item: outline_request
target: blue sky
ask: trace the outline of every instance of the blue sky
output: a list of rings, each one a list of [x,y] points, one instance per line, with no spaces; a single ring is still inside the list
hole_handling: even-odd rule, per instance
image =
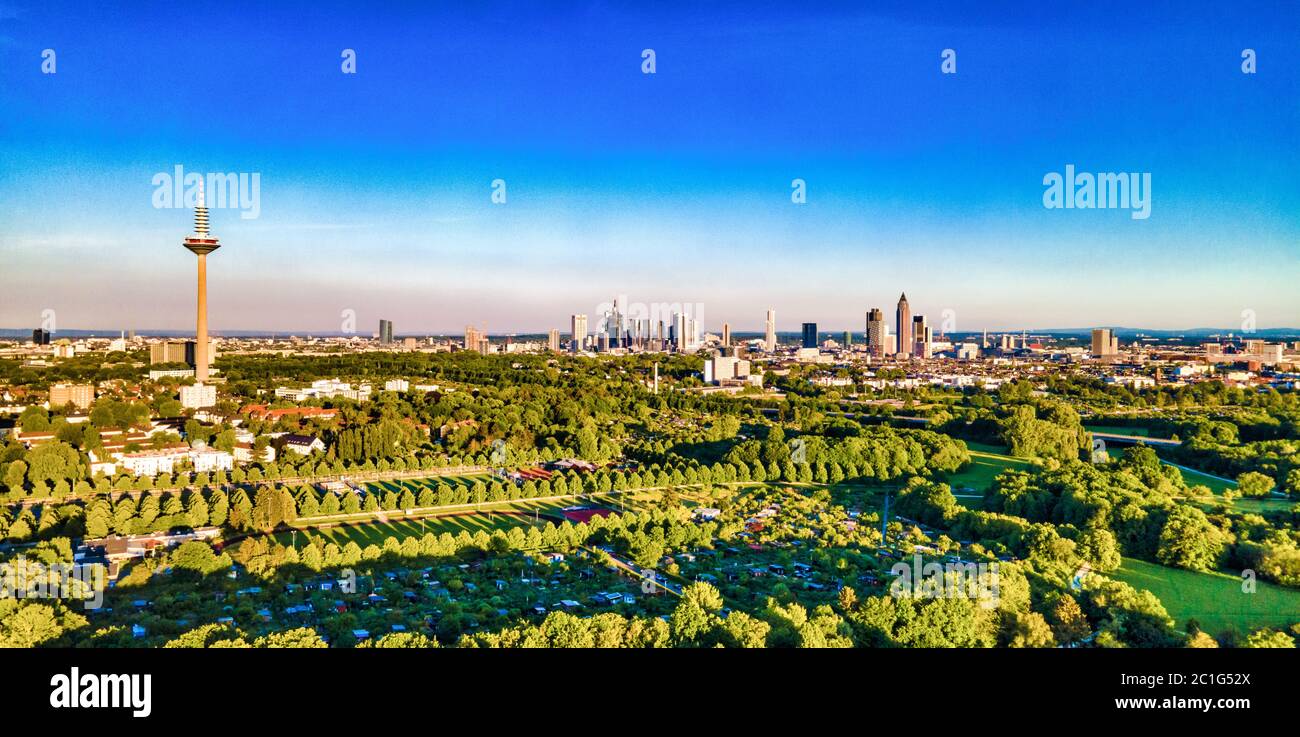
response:
[[[0,1],[0,327],[27,327],[52,308],[63,328],[181,329],[193,324],[193,258],[180,246],[192,213],[152,207],[152,177],[181,163],[187,171],[260,173],[260,217],[215,210],[211,221],[224,246],[209,261],[212,328],[338,331],[342,310],[355,310],[363,333],[392,318],[398,332],[458,332],[469,321],[495,332],[546,330],[621,294],[634,301],[704,303],[706,328],[761,329],[766,307],[775,307],[782,331],[813,320],[825,329],[861,329],[867,307],[890,307],[904,289],[916,313],[956,312],[958,330],[1124,325],[1157,328],[1238,325],[1244,309],[1256,311],[1259,327],[1300,326],[1300,10],[1290,3],[1243,3],[1197,11],[1188,3],[1090,3],[1087,8],[1049,9],[1042,3],[852,3],[813,12],[793,4],[494,3],[481,9],[411,5],[379,13],[360,3],[276,3],[273,9],[234,9],[222,4],[134,3],[124,8]],[[1042,177],[1069,164],[1081,171],[1150,172],[1151,217],[1136,221],[1122,210],[1046,210]],[[944,48],[957,51],[957,74],[939,73]],[[356,49],[357,75],[342,74],[340,52]],[[491,181],[506,180],[507,204],[491,203]],[[1240,72],[1245,48],[1257,52],[1258,74]],[[806,205],[789,199],[794,178],[807,181]],[[57,74],[40,73],[45,48],[57,53]],[[641,74],[644,48],[656,50],[656,74]]]

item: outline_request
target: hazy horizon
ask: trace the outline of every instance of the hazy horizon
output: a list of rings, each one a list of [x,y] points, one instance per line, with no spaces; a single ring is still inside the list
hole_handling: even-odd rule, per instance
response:
[[[1247,332],[1239,328],[1202,326],[1179,329],[1161,329],[1132,326],[1097,325],[1088,327],[1032,327],[1002,330],[974,328],[951,331],[951,335],[969,336],[986,332],[991,334],[1068,335],[1085,335],[1093,329],[1102,328],[1124,333],[1158,334],[1171,337],[1181,334],[1222,333],[1244,338],[1263,333],[1300,336],[1300,327],[1285,326],[1260,328]],[[356,332],[299,329],[270,330],[254,328],[231,328],[223,331],[210,331],[213,337],[253,338],[266,336],[279,337],[346,337],[369,338],[378,336],[378,331],[359,328]],[[187,332],[187,328],[92,328],[70,327],[51,334],[57,340],[58,334],[79,333],[96,338],[113,337],[124,332],[133,332],[139,337],[183,337]],[[417,337],[430,337],[463,338],[464,327],[456,330],[401,330],[394,324],[394,338]],[[514,336],[545,336],[550,330],[506,330],[485,332],[491,338]],[[818,332],[833,336],[849,329],[856,337],[865,334],[862,329],[818,324]],[[732,336],[763,336],[764,328],[732,327]],[[0,333],[13,333],[15,337],[24,337],[28,332],[27,328],[0,327]],[[777,329],[777,336],[800,336],[802,331],[794,329]],[[701,333],[721,333],[721,325],[701,328]],[[569,335],[568,325],[556,328],[563,335]],[[936,337],[941,335],[936,326],[932,326]],[[596,324],[589,323],[589,334]],[[890,334],[895,334],[891,321]]]

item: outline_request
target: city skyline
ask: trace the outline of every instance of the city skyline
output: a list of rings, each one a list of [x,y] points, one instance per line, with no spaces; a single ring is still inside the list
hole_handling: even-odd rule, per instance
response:
[[[1299,325],[1300,221],[1296,112],[1273,102],[1300,92],[1300,75],[1277,62],[1288,49],[1274,10],[1180,20],[1183,36],[1166,41],[1144,30],[1180,18],[1174,3],[1133,8],[1122,26],[1101,9],[1041,10],[1017,25],[974,10],[954,11],[958,30],[905,10],[824,10],[815,20],[766,7],[740,17],[729,8],[690,11],[698,40],[648,13],[603,8],[545,13],[556,38],[532,32],[538,11],[518,10],[518,27],[483,26],[473,10],[403,8],[382,22],[330,6],[265,10],[266,29],[298,17],[327,32],[310,40],[280,38],[216,7],[212,25],[192,28],[178,9],[76,9],[80,22],[59,28],[73,10],[56,4],[39,18],[19,7],[0,20],[0,78],[14,112],[0,147],[0,252],[6,268],[0,326],[28,328],[49,308],[64,328],[174,330],[193,324],[190,263],[174,252],[174,239],[193,214],[184,206],[156,207],[154,177],[175,170],[260,175],[257,217],[229,208],[210,211],[225,250],[209,267],[210,330],[337,331],[347,309],[366,327],[384,318],[406,331],[454,334],[470,321],[500,332],[545,332],[621,293],[646,302],[704,303],[708,329],[762,330],[764,309],[778,308],[782,333],[813,320],[832,329],[860,329],[863,313],[908,288],[931,321],[954,309],[959,330],[1077,329],[1118,324],[1156,330],[1238,327],[1250,309],[1259,328]],[[1043,176],[1071,167],[1151,173],[1151,216],[1137,221],[1123,211],[1050,210],[1043,207]],[[1131,52],[1061,67],[1101,37]],[[157,64],[159,59],[211,58],[234,35],[242,52],[215,64]],[[1248,46],[1261,55],[1259,74],[1242,75],[1239,55]],[[940,51],[957,49],[957,74],[940,74]],[[57,74],[39,73],[44,48],[59,52]],[[357,74],[340,72],[340,50],[356,49]],[[656,50],[656,74],[641,74],[645,48]],[[592,41],[582,52],[557,39],[569,33]],[[791,182],[806,182],[807,202],[792,203]],[[499,178],[509,195],[502,205],[491,199]],[[785,54],[785,48],[817,48],[818,54]],[[121,298],[103,300],[105,283]],[[1035,48],[1019,43],[1032,29]]]

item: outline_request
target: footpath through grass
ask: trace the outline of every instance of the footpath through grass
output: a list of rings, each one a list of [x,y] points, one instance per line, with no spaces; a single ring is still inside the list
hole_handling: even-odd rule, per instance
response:
[[[1222,573],[1203,573],[1173,568],[1125,557],[1122,566],[1112,577],[1140,589],[1146,589],[1160,599],[1180,630],[1184,630],[1188,619],[1196,619],[1203,630],[1215,636],[1230,629],[1242,633],[1263,626],[1285,628],[1300,620],[1300,590],[1283,587],[1257,581],[1255,593],[1243,593],[1242,578]]]
[[[1203,485],[1208,487],[1215,496],[1221,496],[1226,490],[1235,490],[1237,485],[1233,482],[1195,470],[1189,468],[1179,467],[1185,483],[1189,486]]]
[[[1225,491],[1231,490],[1237,491],[1237,483],[1189,468],[1179,467],[1184,480],[1190,486],[1203,485],[1209,488],[1214,496],[1213,500],[1197,500],[1205,509],[1222,508],[1225,504],[1223,497]],[[1236,510],[1249,513],[1262,513],[1272,511],[1286,511],[1296,504],[1295,500],[1270,496],[1262,497],[1252,497],[1238,496],[1234,501],[1233,505]]]

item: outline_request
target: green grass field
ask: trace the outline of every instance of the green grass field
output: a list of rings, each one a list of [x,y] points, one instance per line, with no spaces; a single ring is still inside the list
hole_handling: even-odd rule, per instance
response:
[[[1085,429],[1092,432],[1096,432],[1143,437],[1152,437],[1149,428],[1102,425],[1084,424]]]
[[[1181,472],[1185,482],[1190,486],[1199,485],[1208,486],[1215,498],[1212,502],[1208,500],[1200,503],[1205,509],[1223,507],[1222,495],[1226,490],[1236,490],[1237,486],[1235,482],[1223,480],[1199,471],[1181,468]],[[1297,502],[1290,499],[1270,497],[1250,497],[1238,496],[1234,501],[1233,508],[1246,513],[1262,513],[1272,511],[1287,511]]]
[[[1257,581],[1257,590],[1252,594],[1242,593],[1242,580],[1236,576],[1220,573],[1202,573],[1172,568],[1125,557],[1121,568],[1112,576],[1139,589],[1146,589],[1160,599],[1180,630],[1184,628],[1188,619],[1196,619],[1203,630],[1215,635],[1228,630],[1243,632],[1265,626],[1284,628],[1300,620],[1300,591]]]
[[[448,532],[455,535],[465,530],[472,534],[480,530],[488,532],[532,523],[535,512],[543,522],[548,514],[556,514],[559,510],[577,501],[536,503],[524,502],[508,502],[485,504],[476,512],[427,516],[421,519],[396,519],[380,522],[371,517],[358,518],[350,524],[340,524],[326,528],[311,528],[298,535],[298,543],[301,548],[305,532],[341,544],[354,540],[363,547],[371,543],[382,545],[387,537],[396,537],[399,541],[411,536],[419,536],[427,532],[438,534]],[[276,540],[287,545],[293,535],[289,531],[276,534]]]
[[[1222,498],[1224,491],[1237,489],[1236,482],[1224,480],[1189,468],[1179,468],[1185,482],[1189,486],[1204,485],[1211,490],[1214,497],[1194,500],[1203,509],[1207,511],[1223,508]],[[1295,500],[1267,497],[1263,498],[1239,497],[1234,502],[1234,509],[1249,513],[1262,513],[1270,511],[1286,511],[1296,504]],[[1108,452],[1112,458],[1120,458],[1124,449],[1109,448]]]
[[[313,529],[303,532],[342,545],[354,540],[363,547],[370,544],[382,545],[387,538],[394,537],[400,541],[412,536],[420,536],[426,532],[438,534],[449,532],[455,535],[462,531],[473,533],[482,530],[490,532],[528,523],[525,518],[501,514],[491,518],[485,514],[448,517],[433,517],[422,520],[408,519],[385,522],[372,522]],[[283,544],[287,544],[292,534],[280,533],[275,537]],[[299,534],[298,538],[299,548],[304,541],[305,534]]]
[[[950,474],[943,480],[953,488],[954,493],[959,493],[963,487],[971,489],[980,494],[990,487],[998,474],[1009,468],[1028,469],[1031,465],[1029,460],[1008,456],[1002,447],[967,441],[972,459],[969,465],[956,473]]]
[[[1187,486],[1203,485],[1208,487],[1215,496],[1221,496],[1224,491],[1236,488],[1236,484],[1192,469],[1179,467],[1179,469]],[[1120,459],[1126,449],[1122,448],[1111,447],[1106,450],[1112,459]]]
[[[459,486],[471,486],[477,481],[489,482],[493,477],[489,474],[485,474],[464,475],[434,476],[412,479],[376,481],[366,483],[367,488],[382,492],[392,490],[400,492],[407,489],[417,494],[425,487],[435,488],[440,482],[452,487]]]
[[[1180,469],[1184,480],[1189,486],[1202,485],[1209,487],[1216,496],[1221,496],[1225,490],[1236,490],[1236,484],[1232,482],[1226,481],[1198,471],[1185,468]]]

